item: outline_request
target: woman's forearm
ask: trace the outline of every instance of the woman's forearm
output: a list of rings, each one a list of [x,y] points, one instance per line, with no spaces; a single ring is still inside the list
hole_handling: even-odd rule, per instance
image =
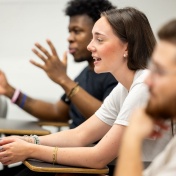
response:
[[[59,132],[44,136],[39,137],[40,143],[42,145],[52,146],[65,147],[72,147],[83,146],[83,144],[81,142],[81,134],[77,133],[75,129],[70,129],[72,130],[67,130]]]
[[[33,158],[48,162],[53,163],[53,162],[56,163],[66,165],[76,166],[80,167],[84,167],[97,168],[97,169],[106,167],[107,161],[104,160],[105,156],[99,154],[99,153],[96,148],[97,147],[74,147],[66,148],[58,147],[58,149],[56,150],[57,149],[55,147],[51,147],[39,145],[32,145],[30,149],[30,155],[27,157],[32,158]],[[54,155],[58,157],[56,159],[54,162],[53,157]],[[56,151],[57,151],[57,153],[56,155]]]

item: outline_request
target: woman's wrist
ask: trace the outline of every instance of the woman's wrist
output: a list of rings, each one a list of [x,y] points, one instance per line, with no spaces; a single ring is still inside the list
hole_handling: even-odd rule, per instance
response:
[[[22,138],[22,140],[26,141],[26,142],[34,144],[34,138],[31,137],[33,136],[24,135]]]
[[[29,143],[40,145],[40,140],[38,136],[37,135],[33,135],[27,136],[29,135],[25,135],[22,137],[22,141],[23,140]]]

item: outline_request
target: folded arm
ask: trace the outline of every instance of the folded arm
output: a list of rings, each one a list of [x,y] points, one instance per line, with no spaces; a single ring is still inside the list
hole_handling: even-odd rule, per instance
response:
[[[6,145],[2,145],[2,143],[6,141],[11,140],[10,138],[4,138],[0,143],[7,152],[12,153],[6,159],[10,161],[8,164],[29,158],[33,158],[43,160],[48,162],[52,162],[52,157],[54,148],[53,147],[57,146],[59,147],[57,155],[57,163],[62,164],[75,166],[86,167],[98,168],[102,168],[115,158],[117,155],[117,151],[119,147],[121,138],[125,127],[120,125],[113,125],[112,129],[109,125],[108,125],[101,121],[95,116],[89,119],[83,124],[78,127],[80,129],[76,129],[64,131],[58,133],[40,137],[41,145],[27,144],[23,141],[19,139],[11,139],[16,141],[9,143]],[[98,140],[101,139],[99,143],[93,147],[88,147],[88,145]],[[0,151],[0,158],[6,155],[5,151],[2,155]],[[18,156],[17,152],[18,153],[22,153],[23,155]],[[9,145],[13,145],[10,148]],[[53,146],[51,147],[45,145],[47,145]],[[86,122],[90,120],[90,122]],[[17,144],[21,143],[21,145]]]

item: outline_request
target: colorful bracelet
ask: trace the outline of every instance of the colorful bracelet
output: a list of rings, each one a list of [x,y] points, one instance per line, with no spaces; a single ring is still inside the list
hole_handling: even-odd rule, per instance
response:
[[[11,99],[11,100],[12,103],[16,103],[17,99],[18,99],[20,94],[20,90],[18,89],[16,89]]]
[[[58,147],[54,147],[52,158],[53,164],[53,166],[56,162],[57,164],[57,155]]]
[[[40,141],[38,136],[36,135],[31,135],[29,136],[33,137],[34,141],[34,144],[40,145]]]
[[[23,94],[21,102],[19,106],[23,109],[24,107],[24,105],[26,101],[27,96],[24,94]]]
[[[23,139],[27,142],[35,144],[40,145],[40,141],[38,136],[37,135],[33,135],[27,136],[29,135],[25,135],[24,134]],[[32,141],[32,139],[33,139],[33,140]]]

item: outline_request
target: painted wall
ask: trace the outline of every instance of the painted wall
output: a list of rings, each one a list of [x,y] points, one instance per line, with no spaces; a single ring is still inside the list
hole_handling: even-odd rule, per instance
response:
[[[68,17],[65,16],[63,11],[66,3],[69,0],[0,0],[0,64],[0,68],[5,72],[10,83],[24,92],[31,96],[53,102],[57,101],[64,91],[57,85],[51,81],[43,71],[29,63],[29,59],[32,58],[39,61],[37,57],[33,54],[31,50],[33,47],[35,42],[39,42],[47,47],[45,40],[50,37],[57,49],[59,55],[62,57],[63,52],[68,48],[67,40],[68,32],[67,28],[68,22]],[[126,6],[133,6],[143,11],[148,17],[155,34],[161,25],[171,18],[176,17],[176,1],[174,0],[132,0],[110,0],[120,8]],[[9,107],[8,118],[29,119],[34,119],[34,118],[21,110],[9,101]],[[82,70],[86,63],[75,64],[71,56],[69,56],[68,74],[73,78]]]

